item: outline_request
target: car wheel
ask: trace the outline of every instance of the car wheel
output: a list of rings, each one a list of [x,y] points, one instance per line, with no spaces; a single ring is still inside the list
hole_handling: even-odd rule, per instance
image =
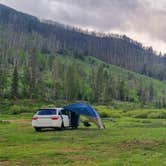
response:
[[[35,130],[38,132],[42,131],[41,130],[41,128],[37,127],[35,127]]]

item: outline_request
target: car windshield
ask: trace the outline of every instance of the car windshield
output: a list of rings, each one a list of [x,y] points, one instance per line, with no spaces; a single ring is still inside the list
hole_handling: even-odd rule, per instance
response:
[[[37,114],[38,115],[56,115],[57,113],[56,109],[40,109]]]

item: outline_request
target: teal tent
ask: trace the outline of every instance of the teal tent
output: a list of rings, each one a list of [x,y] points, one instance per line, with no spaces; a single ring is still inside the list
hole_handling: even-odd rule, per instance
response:
[[[85,116],[96,124],[100,129],[104,129],[104,126],[100,117],[100,116],[96,110],[90,106],[86,104],[82,103],[76,103],[74,104],[68,105],[64,107],[63,108],[68,111],[76,113],[78,115],[83,115]]]

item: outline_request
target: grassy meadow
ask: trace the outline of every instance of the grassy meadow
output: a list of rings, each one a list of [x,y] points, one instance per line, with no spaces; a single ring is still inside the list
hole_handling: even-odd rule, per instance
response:
[[[45,166],[48,165],[71,165],[76,166],[87,165],[120,166],[124,165],[143,166],[162,166],[166,165],[166,110],[144,109],[136,109],[127,111],[126,109],[120,109],[103,106],[93,106],[99,111],[103,118],[106,129],[102,130],[97,129],[95,125],[93,125],[89,128],[84,127],[81,123],[79,129],[75,130],[53,131],[45,131],[37,133],[31,126],[31,118],[33,113],[6,114],[4,113],[0,115],[0,165],[5,166],[11,166],[16,165],[20,166],[41,165]]]

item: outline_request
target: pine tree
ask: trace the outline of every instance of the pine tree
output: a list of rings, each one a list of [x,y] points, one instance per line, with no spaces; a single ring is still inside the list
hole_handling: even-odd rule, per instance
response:
[[[120,81],[119,88],[119,98],[121,101],[125,101],[126,94],[124,93],[126,93],[125,86],[125,82],[124,81]]]
[[[13,73],[12,79],[11,90],[11,95],[12,99],[17,99],[18,97],[18,77],[17,66],[15,66]]]
[[[5,71],[0,67],[0,98],[3,97],[4,97],[4,90],[6,86],[6,81],[7,79]]]
[[[66,94],[66,98],[69,102],[70,101],[74,99],[77,99],[79,91],[79,81],[77,72],[76,68],[74,64],[73,64],[69,66],[67,71],[66,73],[65,84]]]
[[[39,67],[38,56],[39,53],[38,52],[34,47],[31,52],[31,54],[29,58],[29,64],[30,80],[30,97],[31,99],[37,97],[38,91],[37,87],[38,87],[37,85],[39,81],[40,77]]]
[[[103,104],[105,104],[111,99],[110,88],[110,81],[109,77],[108,72],[109,71],[105,70],[103,72],[103,85],[101,95],[101,99]]]
[[[149,101],[153,101],[154,97],[154,88],[152,83],[149,88]]]
[[[26,67],[25,69],[24,67],[23,80],[22,78],[23,90],[23,96],[26,97],[30,97],[31,95],[31,88],[32,90],[31,85],[31,75],[30,71],[28,67]]]
[[[99,101],[101,97],[103,84],[103,65],[100,65],[100,67],[99,65],[95,74],[95,78],[94,83],[95,86],[93,87],[95,88],[94,90],[95,94],[94,92],[95,96],[95,101],[99,102]]]

